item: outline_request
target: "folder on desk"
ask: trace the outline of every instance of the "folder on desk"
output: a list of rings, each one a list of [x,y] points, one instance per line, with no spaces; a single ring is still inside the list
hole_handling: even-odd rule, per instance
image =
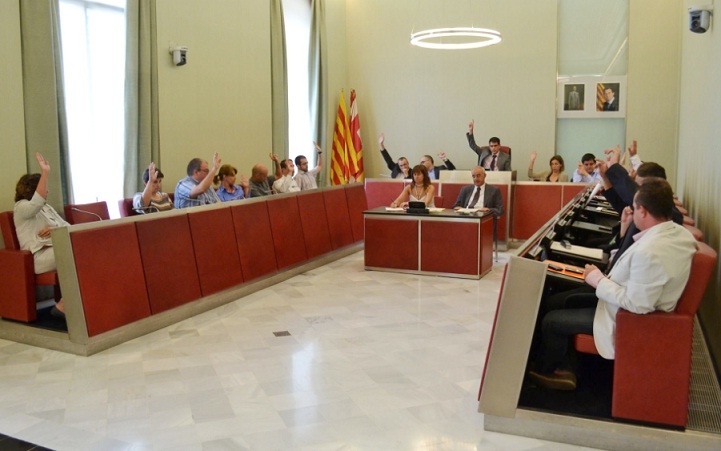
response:
[[[604,255],[602,249],[598,249],[575,245],[571,245],[565,246],[556,240],[551,243],[551,251],[554,253],[576,257],[591,261],[596,261],[602,263],[604,262]]]

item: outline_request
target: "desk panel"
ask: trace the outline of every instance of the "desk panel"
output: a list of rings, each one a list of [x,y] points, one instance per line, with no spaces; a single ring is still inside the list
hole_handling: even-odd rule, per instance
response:
[[[445,275],[455,277],[479,278],[492,269],[493,243],[493,219],[491,215],[462,215],[452,210],[447,210],[426,215],[413,215],[401,212],[387,212],[383,206],[364,212],[366,228],[365,233],[365,269],[392,270],[400,270],[422,274]]]
[[[478,253],[480,241],[480,222],[421,221],[421,271],[444,273],[450,273],[476,275],[480,272]]]
[[[230,208],[216,208],[212,209],[200,210],[188,214],[201,289],[204,297],[243,282],[243,278]]]
[[[91,337],[121,326],[150,316],[151,312],[135,225],[130,223],[120,225],[77,231],[71,236],[77,274],[77,280],[82,299],[82,306],[87,326],[87,334]]]
[[[136,223],[138,238],[149,299],[152,313],[155,314],[178,306],[201,297],[200,284],[188,219],[188,215],[158,217],[156,221],[144,221]]]
[[[418,220],[414,218],[407,220],[401,220],[390,217],[374,217],[370,218],[366,216],[365,221],[365,267],[387,268],[414,271],[418,271],[419,251],[418,247],[419,233]]]
[[[267,204],[264,200],[254,202],[244,202],[231,208],[238,250],[244,277],[246,281],[252,280],[276,272],[278,268],[275,252],[273,248],[273,238]]]

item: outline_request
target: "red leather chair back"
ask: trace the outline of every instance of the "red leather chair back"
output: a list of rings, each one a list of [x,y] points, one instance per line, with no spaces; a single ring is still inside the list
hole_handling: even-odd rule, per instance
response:
[[[698,249],[693,258],[691,269],[691,274],[675,310],[676,313],[694,315],[697,311],[700,305],[708,283],[715,267],[717,259],[717,255],[716,251],[706,244],[702,242],[697,242]]]
[[[70,224],[77,224],[90,222],[94,222],[102,220],[109,220],[109,213],[107,205],[105,201],[98,202],[83,204],[72,204],[63,206],[66,219]]]
[[[683,226],[688,230],[689,230],[694,237],[697,241],[702,242],[704,238],[704,235],[702,231],[698,228],[692,225],[686,224],[684,222]]]
[[[118,201],[118,204],[120,217],[126,217],[138,215],[138,214],[133,208],[133,198],[125,198]]]
[[[20,248],[19,242],[16,234],[14,222],[14,215],[12,211],[8,211],[0,213],[0,231],[3,237],[5,249],[14,250],[19,250]]]

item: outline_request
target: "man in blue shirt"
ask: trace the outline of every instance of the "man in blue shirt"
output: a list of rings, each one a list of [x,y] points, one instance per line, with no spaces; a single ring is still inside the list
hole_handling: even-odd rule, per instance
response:
[[[202,205],[212,204],[220,201],[215,191],[212,187],[214,177],[219,168],[221,160],[217,152],[214,153],[212,170],[209,169],[207,161],[197,158],[192,159],[187,166],[187,176],[179,181],[176,187],[174,204],[176,208],[184,208]]]

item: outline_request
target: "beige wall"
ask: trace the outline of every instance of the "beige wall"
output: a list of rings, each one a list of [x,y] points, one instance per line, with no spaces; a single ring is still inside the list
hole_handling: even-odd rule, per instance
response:
[[[717,1],[717,14],[712,20],[712,28],[704,34],[696,34],[689,32],[685,20],[682,29],[681,86],[680,99],[679,128],[678,191],[687,209],[705,235],[705,241],[719,252],[721,245],[721,179],[717,170],[721,167],[721,126],[721,108],[718,103],[721,98],[721,24]],[[707,291],[705,300],[701,307],[700,317],[717,365],[717,369],[721,372],[721,309],[721,269],[717,266],[712,285]],[[691,2],[686,1],[685,7],[691,6]],[[685,10],[680,13],[687,18]]]
[[[628,89],[626,130],[627,144],[636,138],[638,142],[639,154],[645,161],[655,161],[666,168],[668,181],[675,186],[677,170],[677,153],[679,106],[681,40],[682,30],[686,22],[681,0],[629,0],[629,55],[627,83]]]
[[[0,3],[0,60],[4,62],[0,66],[0,125],[0,137],[2,137],[2,149],[3,163],[0,167],[0,211],[12,210],[14,202],[15,185],[20,176],[28,171],[25,154],[25,145],[23,105],[22,72],[22,62],[20,48],[19,2],[3,0]]]
[[[193,0],[157,0],[157,29],[159,68],[160,148],[161,166],[165,176],[165,191],[173,191],[176,181],[185,176],[187,162],[196,156],[212,162],[213,152],[219,152],[223,162],[233,164],[242,173],[249,177],[251,167],[258,162],[270,164],[268,154],[271,150],[271,124],[270,41],[269,2],[265,0],[215,0],[208,2]],[[175,68],[168,50],[170,44],[184,45],[188,47],[188,65]]]
[[[349,0],[347,17],[348,35],[348,84],[357,90],[365,156],[366,175],[374,177],[389,173],[378,151],[377,137],[380,132],[385,132],[387,147],[392,157],[406,156],[416,165],[423,154],[437,155],[440,150],[445,151],[458,168],[470,169],[478,159],[468,147],[465,134],[470,119],[475,119],[477,140],[483,142],[494,135],[513,148],[513,165],[524,174],[532,148],[553,149],[555,136],[556,42],[557,4],[556,0],[536,0],[531,8],[524,0],[492,0],[488,8],[478,9],[477,2],[445,1],[442,8],[429,6],[435,3],[410,0]],[[418,48],[408,44],[411,31],[430,27],[472,25],[500,29],[504,38],[502,44],[482,49],[445,51]]]

